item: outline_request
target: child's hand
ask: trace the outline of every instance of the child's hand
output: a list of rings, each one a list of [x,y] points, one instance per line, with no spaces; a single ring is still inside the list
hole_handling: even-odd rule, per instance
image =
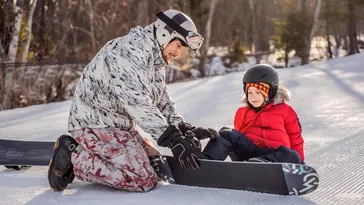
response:
[[[179,128],[182,133],[183,136],[185,136],[187,131],[189,130],[193,132],[198,140],[202,140],[208,138],[215,140],[219,138],[220,137],[219,133],[215,130],[211,128],[195,127],[188,123],[187,123],[184,122],[179,124]]]
[[[207,128],[197,127],[191,130],[196,136],[197,139],[202,140],[208,138],[212,139],[210,140],[215,140],[219,138],[220,136],[217,131],[211,128]]]

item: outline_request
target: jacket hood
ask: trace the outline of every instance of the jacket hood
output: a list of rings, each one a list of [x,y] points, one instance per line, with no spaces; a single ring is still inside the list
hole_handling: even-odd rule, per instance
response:
[[[287,102],[291,100],[291,92],[285,87],[281,85],[279,85],[276,96],[274,97],[272,101],[274,104],[275,105],[285,102]],[[245,93],[243,96],[243,103],[247,105],[247,99]]]

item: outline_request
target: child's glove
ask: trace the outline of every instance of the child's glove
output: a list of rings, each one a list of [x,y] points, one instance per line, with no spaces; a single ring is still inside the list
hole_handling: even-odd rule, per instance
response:
[[[190,123],[181,122],[179,125],[179,129],[181,130],[182,134],[182,135],[186,136],[187,131],[192,131],[195,135],[195,136],[198,140],[202,140],[208,138],[212,139],[210,140],[215,140],[219,138],[220,137],[219,133],[215,130],[211,128],[196,127],[191,125]]]

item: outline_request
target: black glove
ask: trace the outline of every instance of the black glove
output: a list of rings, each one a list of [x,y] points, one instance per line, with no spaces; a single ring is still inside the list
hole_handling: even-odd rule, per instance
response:
[[[177,129],[174,125],[170,125],[167,129],[157,141],[157,145],[164,147],[168,147],[172,150],[173,155],[180,163],[181,167],[195,169],[199,168],[198,159],[204,158],[199,149],[201,148],[196,144],[199,140],[190,140],[195,136],[189,136],[187,137],[183,136],[179,129]]]
[[[181,130],[182,134],[182,135],[186,136],[187,131],[192,131],[195,135],[195,136],[198,140],[202,140],[208,138],[215,140],[219,138],[220,137],[219,133],[215,130],[211,128],[195,127],[190,124],[191,123],[181,122],[179,125],[179,129]]]

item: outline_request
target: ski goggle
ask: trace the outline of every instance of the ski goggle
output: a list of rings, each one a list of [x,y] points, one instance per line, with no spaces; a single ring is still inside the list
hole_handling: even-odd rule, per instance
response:
[[[199,50],[202,44],[204,39],[199,33],[191,31],[189,31],[185,29],[178,24],[167,16],[162,12],[157,13],[157,17],[165,23],[171,28],[184,37],[186,39],[183,39],[188,46],[195,52]]]
[[[186,44],[194,51],[195,51],[195,52],[199,50],[202,44],[204,39],[200,34],[190,31],[189,31],[185,37]]]

